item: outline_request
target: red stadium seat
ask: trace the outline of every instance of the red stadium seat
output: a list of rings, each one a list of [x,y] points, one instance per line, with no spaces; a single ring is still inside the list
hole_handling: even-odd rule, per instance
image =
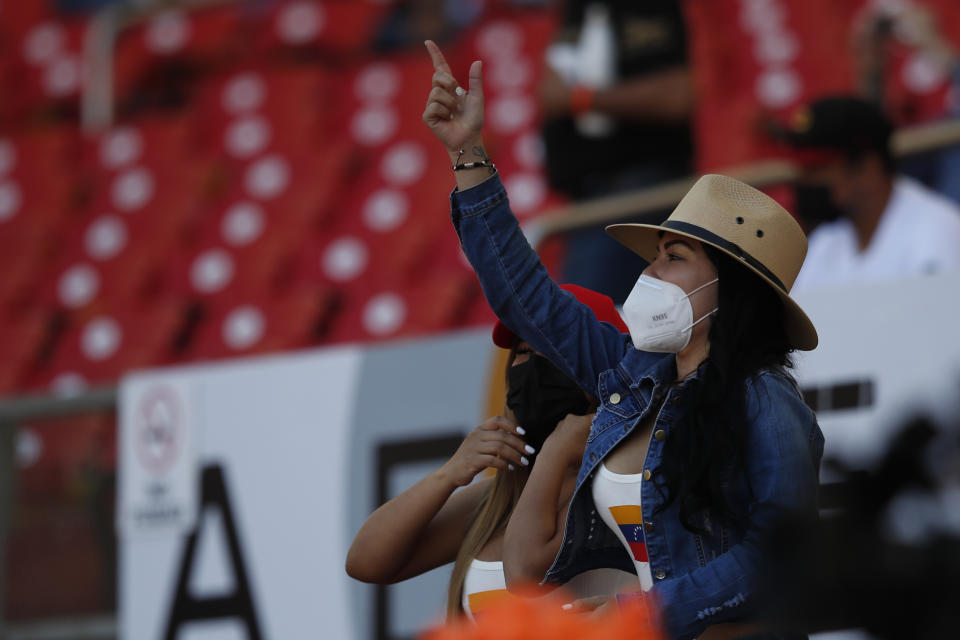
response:
[[[97,309],[98,313],[69,327],[60,340],[52,360],[34,372],[26,382],[28,388],[40,390],[65,391],[82,388],[88,385],[114,382],[122,375],[133,369],[162,365],[172,362],[176,355],[175,342],[183,328],[187,305],[175,299],[151,302],[138,308],[119,307]]]
[[[425,94],[409,88],[428,86],[433,70],[430,59],[418,50],[378,59],[365,61],[348,67],[338,75],[336,84],[340,93],[331,97],[334,101],[330,117],[331,133],[346,136],[352,144],[367,152],[374,159],[379,150],[401,139],[415,138],[432,141],[432,135],[420,121],[425,102]],[[442,154],[433,141],[430,148]]]
[[[121,104],[135,97],[135,90],[149,90],[151,82],[163,77],[162,69],[173,69],[178,72],[189,66],[204,68],[226,63],[242,54],[246,47],[241,8],[232,2],[185,11],[174,9],[159,12],[148,19],[132,26],[120,33],[115,46],[114,61],[115,92]]]
[[[283,285],[282,279],[292,266],[305,238],[313,234],[331,213],[342,169],[340,158],[337,154],[288,156],[278,153],[270,153],[256,158],[237,170],[236,180],[214,206],[206,210],[196,243],[179,251],[168,265],[166,275],[169,288],[181,295],[197,298],[214,297],[222,293],[248,290],[263,292]]]
[[[195,121],[188,115],[156,115],[140,117],[131,123],[119,124],[99,134],[85,137],[82,142],[81,161],[84,172],[90,174],[94,181],[104,181],[114,177],[118,174],[138,166],[147,166],[162,173],[172,170],[196,153],[194,141]]]
[[[462,325],[467,310],[478,289],[475,277],[461,272],[445,273],[440,272],[405,286],[384,286],[380,288],[350,289],[344,292],[344,308],[333,321],[328,338],[329,342],[368,342],[423,335],[452,329]]]
[[[331,61],[345,60],[368,52],[380,23],[389,8],[389,3],[366,0],[285,0],[273,3],[266,23],[267,27],[259,32],[255,41],[257,50],[264,53],[280,54],[285,53],[313,53]]]
[[[300,67],[289,66],[273,67],[259,65],[238,68],[214,77],[198,97],[198,113],[202,145],[211,153],[229,162],[244,163],[261,154],[276,151],[299,154],[330,147],[334,137],[325,132],[334,99],[338,94],[334,75],[318,66]]]
[[[47,338],[50,320],[49,314],[37,309],[32,309],[13,318],[0,320],[0,334],[4,338],[0,343],[0,397],[10,394],[16,390],[29,369],[37,364],[41,347]]]
[[[10,43],[4,52],[5,66],[1,85],[7,88],[0,112],[6,119],[15,120],[58,107],[65,107],[75,113],[86,73],[83,67],[83,44],[88,25],[87,20],[75,18],[68,21],[51,18],[44,18],[39,21],[10,26],[4,32]],[[34,3],[4,3],[9,4],[38,4]],[[30,18],[25,12],[21,18]],[[31,17],[41,18],[39,14]]]
[[[72,216],[73,185],[69,179],[51,180],[51,175],[71,175],[66,161],[76,135],[65,127],[0,138],[0,267],[5,275],[0,281],[0,314],[5,306],[24,306],[32,299],[51,260],[59,249],[59,238]]]
[[[102,305],[117,306],[112,301],[134,305],[157,290],[166,258],[183,242],[189,231],[196,201],[200,192],[197,173],[186,164],[158,174],[144,165],[118,172],[95,194],[83,217],[79,218],[66,232],[62,252],[44,283],[41,296],[45,304],[89,315]]]
[[[331,290],[320,287],[298,286],[275,292],[242,292],[232,296],[221,296],[209,306],[209,314],[198,330],[190,350],[190,358],[210,359],[279,351],[316,345],[335,308],[336,298]]]
[[[58,228],[59,249],[40,288],[42,301],[49,307],[96,313],[99,306],[117,307],[111,299],[134,307],[145,296],[154,294],[165,259],[190,237],[198,207],[203,203],[210,170],[190,152],[192,122],[187,116],[145,118],[131,124],[118,126],[100,135],[84,138],[80,146],[78,184],[84,194],[84,206]]]

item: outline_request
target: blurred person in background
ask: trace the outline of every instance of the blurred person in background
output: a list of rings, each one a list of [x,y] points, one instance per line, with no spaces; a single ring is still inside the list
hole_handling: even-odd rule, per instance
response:
[[[562,25],[554,43],[548,48],[541,93],[548,178],[552,187],[578,201],[645,187],[691,174],[692,141],[689,120],[692,112],[693,92],[687,61],[687,43],[682,12],[677,0],[622,1],[568,0],[562,4]],[[601,227],[581,229],[569,235],[562,278],[612,296],[619,304],[633,286],[633,275],[646,265],[641,258],[610,239]]]
[[[770,611],[782,619],[789,620],[809,632],[843,629],[861,630],[852,637],[891,640],[936,640],[955,637],[960,626],[960,473],[960,426],[956,386],[946,385],[942,396],[932,396],[921,413],[913,413],[886,437],[880,456],[864,470],[833,462],[836,479],[833,504],[815,528],[808,523],[786,523],[778,535],[776,549],[796,549],[796,541],[815,542],[803,547],[804,553],[774,553],[767,571],[769,584],[786,587],[773,591]]]
[[[541,450],[582,451],[596,402],[555,366],[512,333],[501,321],[493,329],[493,343],[510,351],[506,366],[507,406],[504,415],[488,419],[470,433],[454,455],[443,466],[376,510],[357,533],[346,559],[347,574],[361,581],[382,584],[398,582],[455,561],[448,592],[447,612],[450,619],[464,612],[471,617],[493,598],[506,592],[502,556],[504,530],[532,469],[548,467],[561,477],[562,488],[553,507],[553,519],[562,521],[575,482],[579,458],[552,457]],[[573,285],[563,287],[593,311],[595,321],[606,323],[615,331],[626,331],[610,297]],[[496,469],[493,477],[474,482],[474,478],[486,468]]]
[[[852,33],[852,46],[861,95],[871,102],[882,106],[889,112],[896,107],[888,103],[888,78],[892,45],[897,42],[919,53],[928,73],[939,74],[949,79],[950,91],[943,117],[960,118],[960,55],[955,44],[947,38],[929,7],[910,2],[868,6],[856,20]],[[905,172],[916,177],[956,203],[960,203],[960,147],[956,144],[936,152],[908,159],[902,165]]]
[[[955,271],[960,267],[960,211],[955,204],[912,179],[898,174],[890,146],[892,126],[879,107],[865,100],[850,96],[830,96],[795,110],[788,125],[779,132],[800,167],[800,174],[795,185],[795,206],[798,217],[810,234],[806,259],[795,283],[795,290],[820,287],[885,281],[900,278]]]
[[[594,599],[580,605],[610,607],[636,597],[656,607],[670,638],[690,639],[723,623],[741,623],[748,629],[759,613],[757,579],[769,553],[769,536],[785,517],[816,518],[818,473],[824,437],[789,372],[791,351],[816,348],[817,330],[788,293],[803,261],[807,241],[795,219],[769,196],[726,176],[704,176],[662,225],[624,224],[608,227],[610,234],[649,261],[623,306],[629,336],[604,322],[551,279],[520,230],[495,167],[484,149],[482,63],[475,60],[469,71],[469,91],[459,86],[436,43],[426,42],[435,69],[423,119],[450,155],[457,187],[451,197],[452,218],[463,249],[477,273],[490,306],[506,324],[600,402],[590,430],[564,527],[543,518],[531,518],[528,534],[514,536],[515,522],[509,523],[510,544],[533,545],[547,538],[558,552],[543,582],[560,586],[582,571],[610,565],[637,574],[635,591],[612,598]],[[505,548],[507,560],[522,555]],[[523,505],[511,519],[528,514]]]
[[[426,39],[433,39],[443,42],[448,40],[461,30],[476,21],[483,13],[487,0],[401,0],[392,7],[375,35],[373,49],[379,53],[386,53],[419,45]]]

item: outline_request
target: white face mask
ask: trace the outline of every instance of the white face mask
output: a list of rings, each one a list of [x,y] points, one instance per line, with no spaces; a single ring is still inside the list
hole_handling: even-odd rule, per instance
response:
[[[718,281],[717,277],[686,294],[679,286],[641,274],[623,306],[623,315],[634,345],[637,349],[651,352],[676,353],[682,350],[688,345],[694,326],[716,311],[715,308],[694,322],[692,306],[688,298],[694,293]]]

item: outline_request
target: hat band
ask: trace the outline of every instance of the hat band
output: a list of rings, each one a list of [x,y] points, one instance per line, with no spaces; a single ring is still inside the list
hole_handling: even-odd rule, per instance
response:
[[[698,238],[716,246],[739,258],[771,281],[785,293],[789,293],[781,280],[763,264],[738,245],[727,240],[699,226],[686,222],[671,220],[666,220],[660,225],[664,228],[675,230]]]

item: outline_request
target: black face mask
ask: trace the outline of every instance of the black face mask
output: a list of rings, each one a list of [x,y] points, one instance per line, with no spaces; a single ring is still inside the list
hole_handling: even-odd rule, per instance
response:
[[[578,386],[544,357],[532,354],[527,361],[511,367],[508,376],[509,389],[507,396],[507,405],[515,414],[519,425],[527,432],[523,439],[539,452],[545,440],[561,420],[569,414],[586,415],[590,409],[590,401]]]
[[[832,222],[845,215],[844,211],[833,202],[831,191],[828,186],[820,184],[812,184],[796,183],[794,186],[795,206],[797,216],[812,229],[819,223]]]

